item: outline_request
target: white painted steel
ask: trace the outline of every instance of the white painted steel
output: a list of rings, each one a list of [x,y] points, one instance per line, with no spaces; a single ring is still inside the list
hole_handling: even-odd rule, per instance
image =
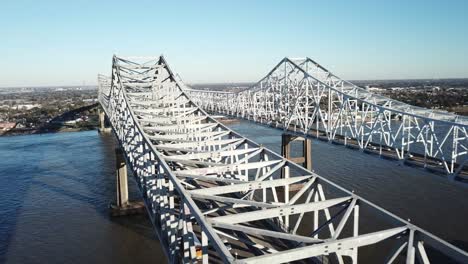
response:
[[[349,256],[354,264],[361,260],[357,249],[363,246],[370,247],[383,241],[411,245],[409,260],[416,254],[425,262],[429,261],[426,244],[448,257],[463,262],[468,260],[467,253],[433,236],[359,196],[255,143],[231,130],[211,117],[190,99],[162,56],[149,62],[136,62],[113,56],[112,77],[99,76],[99,100],[112,126],[113,130],[142,193],[153,225],[170,263],[217,262],[260,262],[279,263],[295,260],[319,262],[336,258],[340,263]],[[373,221],[377,215],[381,215],[385,221],[376,232],[360,233],[359,220],[363,218]],[[396,257],[406,251],[402,249],[398,251],[380,252],[383,256]],[[286,171],[284,180],[280,175],[282,169]],[[364,214],[360,208],[366,208]],[[299,190],[290,194],[293,189]]]
[[[237,92],[198,90],[185,87],[186,91],[197,104],[207,111],[243,118],[285,129],[301,135],[320,137],[346,145],[352,144],[361,149],[367,150],[383,155],[389,155],[408,163],[417,162],[428,168],[446,173],[450,179],[468,178],[460,174],[468,160],[468,118],[439,110],[432,110],[409,105],[368,91],[338,77],[311,59],[293,59],[285,58],[265,77],[250,88]]]

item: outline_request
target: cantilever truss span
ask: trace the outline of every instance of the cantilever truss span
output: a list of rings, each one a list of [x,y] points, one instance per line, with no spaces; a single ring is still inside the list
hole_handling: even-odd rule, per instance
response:
[[[266,263],[300,262],[325,263],[401,263],[430,263],[431,258],[451,259],[467,263],[468,254],[368,201],[363,198],[292,162],[229,129],[211,117],[190,99],[162,56],[152,59],[136,58],[131,60],[113,56],[112,78],[99,76],[99,99],[142,193],[149,215],[165,253],[171,263],[207,262]]]
[[[300,59],[285,58],[265,77],[251,87],[239,92],[230,92],[188,89],[187,91],[197,105],[208,111],[227,114],[286,129],[303,135],[320,137],[340,144],[356,146],[361,149],[383,155],[391,156],[408,163],[419,164],[429,169],[444,172],[452,179],[468,179],[468,174],[464,170],[468,157],[468,118],[437,110],[432,110],[413,106],[379,95],[374,94],[347,81],[341,79],[314,61],[308,58]]]

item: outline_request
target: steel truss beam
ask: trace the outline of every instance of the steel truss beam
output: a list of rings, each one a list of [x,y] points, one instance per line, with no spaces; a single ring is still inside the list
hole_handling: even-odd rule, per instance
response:
[[[239,117],[292,131],[302,135],[320,137],[345,145],[354,145],[358,148],[399,159],[406,163],[418,163],[425,167],[445,172],[450,179],[468,179],[467,173],[461,173],[468,160],[468,118],[437,110],[431,110],[413,106],[382,96],[374,94],[349,82],[341,79],[314,61],[308,58],[294,59],[285,58],[266,76],[250,88],[237,92],[232,92],[186,89],[195,103],[207,111]]]
[[[383,257],[393,259],[404,254],[409,264],[417,257],[428,263],[427,245],[449,258],[467,262],[468,255],[461,250],[433,236],[359,196],[296,164],[236,133],[214,119],[192,101],[185,91],[186,87],[177,80],[162,56],[148,61],[134,61],[113,56],[112,78],[99,76],[99,100],[108,117],[117,138],[144,198],[148,212],[164,251],[170,263],[217,262],[261,262],[278,263],[296,260],[321,262],[322,258],[334,257],[340,264],[349,257],[354,264],[361,260],[358,251],[362,246],[371,247],[383,241],[399,243],[396,251],[380,252]],[[255,114],[257,118],[290,123],[302,122],[310,126],[312,115],[302,120],[299,115],[309,105],[291,96],[285,86],[270,86],[270,90],[276,92],[254,96],[258,107],[264,98],[261,115]],[[359,232],[360,218],[375,219],[375,215],[383,215],[387,223],[375,227],[378,231],[367,233]],[[306,79],[296,82],[288,75],[270,75],[267,79],[295,83],[295,88],[311,81]],[[326,85],[316,82],[314,101],[319,100],[320,94],[330,90]],[[295,109],[289,118],[295,117],[294,122],[284,119],[280,113],[287,113],[291,109]],[[315,116],[325,116],[317,107],[314,111]],[[272,97],[279,90],[284,98]],[[284,70],[288,73],[296,68],[286,66]],[[347,100],[346,105],[356,105],[352,100]],[[390,134],[386,139],[396,141]],[[270,104],[268,98],[279,104]],[[284,66],[280,64],[272,73]],[[219,96],[231,96],[228,92]],[[375,110],[366,110],[369,115]],[[280,101],[289,100],[288,105]],[[365,213],[359,210],[365,206]],[[363,133],[360,129],[353,132]]]

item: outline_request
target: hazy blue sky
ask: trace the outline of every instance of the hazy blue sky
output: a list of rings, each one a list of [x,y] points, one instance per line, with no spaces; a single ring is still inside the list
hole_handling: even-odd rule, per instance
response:
[[[429,78],[468,77],[468,1],[303,1],[114,1],[40,1],[2,0],[0,7],[0,86],[53,85],[96,84],[96,73],[109,74],[112,54],[125,55],[155,55],[164,54],[174,71],[178,72],[185,82],[222,82],[255,81],[261,78],[283,57],[311,57],[345,79]]]

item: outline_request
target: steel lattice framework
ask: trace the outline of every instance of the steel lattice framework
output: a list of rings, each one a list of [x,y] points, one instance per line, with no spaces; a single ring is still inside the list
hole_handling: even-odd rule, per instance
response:
[[[150,217],[170,263],[209,262],[266,263],[280,263],[293,261],[319,263],[357,263],[361,260],[376,263],[418,262],[430,264],[430,258],[443,256],[461,262],[468,262],[468,254],[368,201],[363,198],[292,162],[229,129],[211,117],[189,98],[182,85],[174,76],[164,58],[121,58],[113,56],[112,78],[99,76],[99,100],[111,124],[116,137],[141,191]]]
[[[347,81],[341,79],[311,59],[295,59],[285,58],[265,77],[253,86],[240,92],[229,92],[187,89],[187,91],[196,103],[205,110],[244,118],[276,127],[283,128],[303,135],[321,137],[340,144],[353,145],[361,149],[381,154],[388,154],[404,162],[418,163],[430,169],[445,172],[450,179],[468,179],[466,173],[461,173],[468,160],[468,138],[467,134],[468,118],[441,111],[431,110],[413,106],[379,95],[374,94]]]

